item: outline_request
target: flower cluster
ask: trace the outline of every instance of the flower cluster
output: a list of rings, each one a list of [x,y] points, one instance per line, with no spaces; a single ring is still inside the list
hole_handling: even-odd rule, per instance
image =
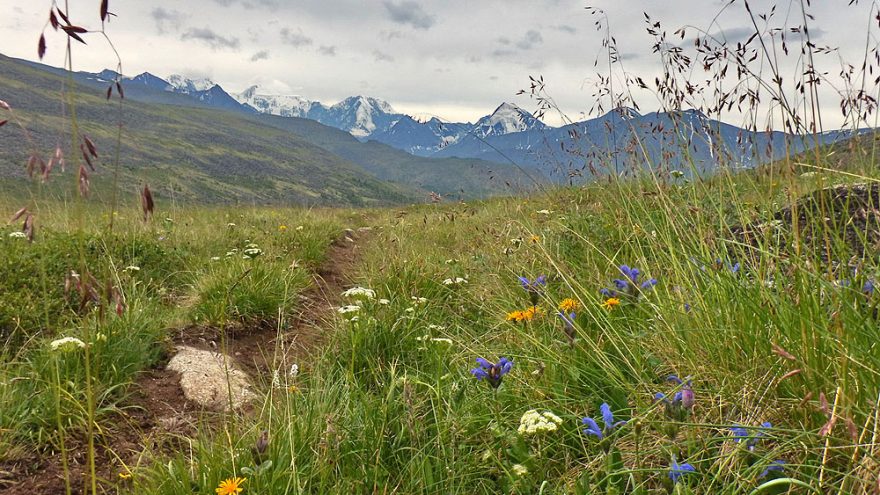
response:
[[[17,238],[22,239],[27,238],[27,236],[24,232],[18,231],[14,231],[16,232],[11,232],[8,236],[8,237],[13,238]]]
[[[772,424],[769,422],[765,422],[761,424],[761,428],[754,435],[745,427],[738,425],[731,426],[731,431],[734,436],[734,440],[737,444],[743,442],[747,450],[754,451],[760,440],[764,435],[763,429],[767,429],[772,428]]]
[[[55,340],[50,343],[50,348],[53,350],[69,351],[78,348],[85,348],[86,344],[81,340],[77,338],[73,337],[65,337]]]
[[[465,278],[459,277],[455,277],[457,278],[448,278],[442,281],[443,285],[451,286],[452,285],[458,285],[467,284],[468,280]]]
[[[248,243],[243,251],[243,259],[254,259],[258,257],[263,254],[263,252],[256,243]]]
[[[541,315],[541,311],[540,307],[536,306],[532,306],[524,310],[518,310],[508,313],[506,317],[506,321],[511,321],[515,323],[527,322],[531,321],[536,317]]]
[[[479,380],[485,379],[493,389],[497,389],[500,385],[504,376],[510,372],[514,362],[502,356],[497,363],[493,363],[483,358],[477,358],[476,361],[479,367],[471,369],[470,373]]]
[[[622,421],[616,422],[612,411],[607,403],[603,403],[600,407],[600,411],[602,415],[603,423],[603,428],[600,429],[596,421],[590,417],[583,417],[582,422],[586,427],[583,431],[585,434],[594,436],[600,440],[603,440],[617,428],[626,424],[626,421]]]
[[[550,411],[539,412],[533,409],[523,414],[517,431],[521,435],[533,435],[548,432],[556,431],[562,423],[562,419]]]
[[[649,289],[653,287],[657,284],[657,280],[653,278],[641,281],[641,273],[638,268],[620,265],[619,270],[625,278],[612,279],[615,289],[604,288],[600,290],[600,293],[607,298],[611,298],[630,297],[637,298],[641,291]]]
[[[522,288],[528,292],[532,306],[536,306],[543,292],[546,285],[546,275],[541,275],[533,280],[523,276],[519,277]]]
[[[342,293],[342,296],[348,298],[370,300],[374,299],[376,295],[375,291],[371,289],[360,287],[355,287],[347,290]]]

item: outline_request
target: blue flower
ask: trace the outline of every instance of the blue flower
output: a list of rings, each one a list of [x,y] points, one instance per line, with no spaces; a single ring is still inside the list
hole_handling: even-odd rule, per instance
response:
[[[596,436],[599,440],[603,439],[614,431],[615,429],[627,423],[624,421],[615,422],[613,413],[607,403],[603,403],[600,408],[604,425],[604,429],[600,429],[596,421],[590,417],[584,417],[581,422],[588,427],[583,430],[584,434]]]
[[[574,323],[576,319],[576,312],[571,312],[567,314],[564,312],[558,312],[557,315],[563,320],[564,326],[564,330],[568,338],[570,343],[573,343],[575,338],[576,334]]]
[[[673,456],[671,463],[669,471],[669,476],[674,485],[679,482],[681,477],[689,473],[696,472],[695,468],[689,463],[678,464]]]
[[[763,478],[767,476],[772,472],[776,472],[781,473],[784,471],[786,463],[784,460],[775,460],[769,464],[759,476],[759,478]]]
[[[546,284],[546,275],[541,275],[533,280],[530,280],[526,277],[519,276],[519,280],[522,287],[528,292],[532,306],[536,306]]]
[[[665,413],[671,418],[679,421],[684,420],[687,415],[695,405],[695,395],[692,388],[692,381],[689,379],[685,382],[675,375],[669,375],[666,380],[682,387],[680,391],[675,392],[671,399],[666,394],[659,392],[655,394],[654,401],[663,403],[665,406]]]
[[[625,278],[618,278],[611,280],[616,289],[610,289],[606,288],[600,289],[600,293],[606,297],[616,297],[619,295],[638,296],[638,289],[645,290],[657,285],[657,280],[653,278],[644,281],[640,281],[641,272],[638,268],[630,267],[627,265],[622,265],[618,268]]]
[[[862,290],[863,293],[869,296],[872,296],[875,290],[875,285],[874,281],[869,279],[864,284]]]
[[[772,423],[768,422],[761,423],[761,425],[759,430],[753,435],[748,428],[738,425],[731,426],[731,431],[734,436],[734,440],[736,443],[745,442],[746,447],[749,451],[753,451],[758,444],[761,438],[765,436],[763,429],[767,429],[772,428]]]
[[[530,280],[526,277],[520,276],[519,280],[523,288],[529,291],[540,291],[542,287],[546,286],[546,275],[539,275],[535,280]]]
[[[496,365],[483,358],[477,358],[476,362],[481,366],[470,370],[470,373],[480,381],[486,379],[492,388],[497,388],[500,386],[503,376],[509,373],[513,366],[513,362],[502,356]]]

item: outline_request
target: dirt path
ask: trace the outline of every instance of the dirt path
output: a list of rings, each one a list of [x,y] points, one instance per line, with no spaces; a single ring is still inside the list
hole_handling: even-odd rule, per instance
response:
[[[276,348],[284,347],[286,361],[298,363],[314,353],[325,341],[334,316],[334,310],[361,255],[361,243],[370,236],[367,228],[356,232],[348,230],[329,246],[326,258],[316,270],[311,286],[299,295],[298,312],[293,317],[289,327],[280,332],[275,324],[229,327],[225,333],[226,351],[251,377],[256,386],[271,381],[272,361]],[[132,389],[123,414],[108,423],[114,423],[96,439],[96,447],[99,493],[115,493],[126,465],[135,465],[140,454],[146,450],[170,450],[185,447],[176,443],[184,436],[196,433],[196,424],[219,419],[217,412],[205,411],[185,399],[176,373],[164,369],[167,360],[142,373]],[[12,463],[0,464],[0,493],[7,495],[56,495],[65,493],[64,475],[59,454],[47,451],[42,456],[34,455]],[[84,440],[67,439],[68,457],[73,494],[81,494],[88,481],[87,447]],[[176,345],[184,344],[205,349],[218,350],[221,340],[221,330],[217,328],[192,326],[175,331],[170,337]]]

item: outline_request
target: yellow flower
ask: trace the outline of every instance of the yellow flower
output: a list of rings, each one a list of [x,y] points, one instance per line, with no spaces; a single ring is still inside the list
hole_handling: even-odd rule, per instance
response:
[[[220,483],[219,487],[215,489],[216,495],[234,495],[242,492],[243,490],[240,485],[241,485],[247,480],[245,478],[234,477],[236,478],[230,478],[225,480]]]
[[[533,320],[536,317],[542,314],[541,308],[537,306],[533,306],[524,310],[519,310],[508,313],[506,319],[515,323],[526,322]]]
[[[604,308],[608,310],[612,310],[613,308],[617,306],[621,303],[620,299],[616,298],[610,298],[600,305]]]
[[[559,305],[559,310],[568,313],[576,311],[579,309],[579,302],[571,298],[567,298],[562,300],[562,301]]]
[[[279,231],[283,231],[282,232],[287,230],[287,226],[285,225],[280,225],[279,227]]]
[[[130,473],[126,472],[120,472],[119,471],[118,476],[121,480],[127,480],[132,478],[132,476]]]
[[[530,238],[530,242],[536,244],[541,242],[541,237],[537,235],[532,235]]]

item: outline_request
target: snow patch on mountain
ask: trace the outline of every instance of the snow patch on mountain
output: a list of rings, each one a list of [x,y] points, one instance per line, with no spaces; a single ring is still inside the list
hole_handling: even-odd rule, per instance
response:
[[[179,93],[190,94],[206,91],[216,86],[216,83],[207,78],[197,79],[190,79],[180,75],[175,74],[169,76],[165,79],[174,91]]]
[[[474,133],[481,137],[496,136],[531,130],[540,130],[546,127],[543,123],[528,112],[522,109],[514,104],[505,102],[500,105],[493,113],[480,119],[474,126]]]
[[[320,104],[309,100],[298,95],[267,95],[258,93],[259,86],[254,85],[240,93],[231,95],[240,103],[249,105],[262,113],[287,117],[293,117],[308,118],[310,112],[314,106]]]

